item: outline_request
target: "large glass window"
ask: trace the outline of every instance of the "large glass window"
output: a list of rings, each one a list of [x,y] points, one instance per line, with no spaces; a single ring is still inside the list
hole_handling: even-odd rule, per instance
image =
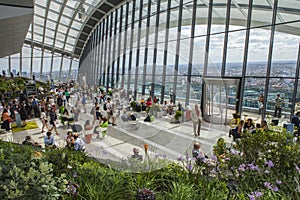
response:
[[[21,75],[25,77],[29,77],[30,76],[31,62],[31,48],[24,46],[23,45],[22,52],[22,71]]]
[[[20,76],[20,53],[18,53],[11,56],[11,69],[14,76],[17,76],[18,72]]]

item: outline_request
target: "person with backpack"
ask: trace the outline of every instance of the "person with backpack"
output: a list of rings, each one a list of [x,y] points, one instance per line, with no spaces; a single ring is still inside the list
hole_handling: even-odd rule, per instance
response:
[[[52,125],[51,129],[49,130],[52,131],[54,129],[56,133],[56,135],[60,135],[57,130],[56,123],[57,117],[56,110],[55,106],[53,106],[49,114],[50,118],[50,125]]]

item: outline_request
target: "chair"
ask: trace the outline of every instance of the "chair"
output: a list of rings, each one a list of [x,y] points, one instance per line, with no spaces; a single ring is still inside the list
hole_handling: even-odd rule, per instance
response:
[[[122,124],[122,128],[123,128],[125,123],[125,125],[128,124],[132,130],[137,130],[139,127],[138,123],[136,122],[138,121],[133,121],[128,115],[124,114],[120,116],[122,117],[121,118],[123,122]]]

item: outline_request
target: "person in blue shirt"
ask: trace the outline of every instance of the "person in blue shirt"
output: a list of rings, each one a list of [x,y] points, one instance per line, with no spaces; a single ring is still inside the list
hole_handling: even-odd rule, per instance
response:
[[[45,136],[44,139],[44,140],[45,147],[50,147],[54,146],[54,137],[53,137],[51,132],[49,131],[48,131]]]

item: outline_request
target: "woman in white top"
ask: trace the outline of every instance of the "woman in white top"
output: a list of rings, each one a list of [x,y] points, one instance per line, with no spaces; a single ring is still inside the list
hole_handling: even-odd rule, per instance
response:
[[[193,127],[194,135],[196,136],[200,136],[201,124],[201,110],[199,108],[198,104],[195,104],[195,108],[196,109],[192,110],[191,116],[193,123]]]
[[[41,120],[42,124],[43,124],[42,129],[42,134],[44,132],[44,128],[46,127],[48,131],[49,130],[47,117],[45,111],[45,109],[43,108],[41,108],[41,118],[40,116]]]

